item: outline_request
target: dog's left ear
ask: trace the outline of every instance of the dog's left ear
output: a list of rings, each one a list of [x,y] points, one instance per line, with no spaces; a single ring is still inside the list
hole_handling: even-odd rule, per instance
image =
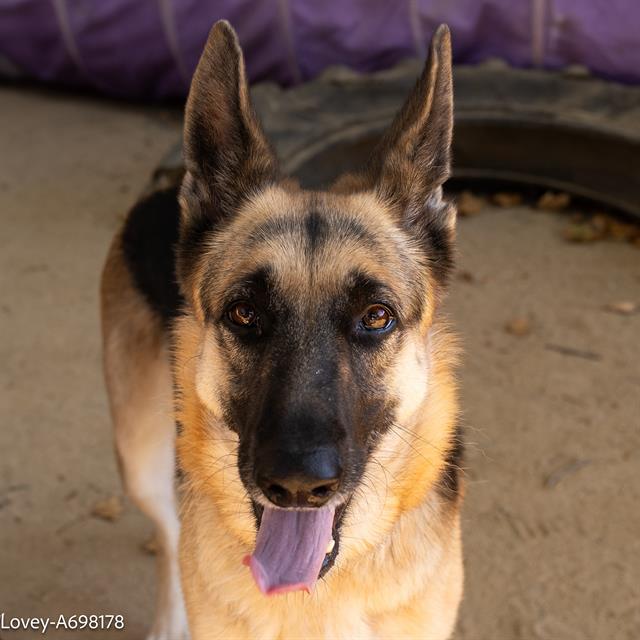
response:
[[[371,176],[378,194],[399,212],[404,222],[410,224],[426,217],[453,231],[455,223],[455,209],[442,201],[442,186],[450,174],[453,119],[453,103],[450,32],[446,25],[441,25],[434,34],[425,68],[413,91],[382,140],[374,156]]]
[[[183,207],[183,227],[200,223],[215,223],[236,211],[243,200],[275,180],[277,173],[277,162],[251,105],[243,56],[236,34],[228,21],[219,21],[213,27],[193,77],[185,111],[184,154],[186,173],[182,189]]]

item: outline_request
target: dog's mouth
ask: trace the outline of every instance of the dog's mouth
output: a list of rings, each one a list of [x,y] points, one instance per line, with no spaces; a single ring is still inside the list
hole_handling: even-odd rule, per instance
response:
[[[324,507],[302,510],[265,507],[252,500],[253,509],[258,527],[256,547],[252,555],[245,558],[244,562],[250,569],[258,587],[266,595],[274,595],[299,590],[310,592],[318,579],[324,577],[333,566],[339,552],[340,542],[340,528],[349,501],[335,507]]]

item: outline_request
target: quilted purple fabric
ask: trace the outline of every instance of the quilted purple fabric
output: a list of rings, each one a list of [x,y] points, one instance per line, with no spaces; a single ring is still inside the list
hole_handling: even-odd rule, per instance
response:
[[[226,17],[237,30],[245,52],[251,81],[271,80],[287,86],[312,78],[329,65],[343,64],[362,72],[387,67],[406,57],[424,56],[430,35],[438,24],[446,21],[452,29],[455,62],[472,64],[496,55],[518,66],[555,68],[571,64],[583,64],[595,74],[625,82],[640,83],[640,3],[635,0],[394,0],[262,0],[59,0],[5,0],[0,3],[0,75],[22,74],[45,81],[90,88],[112,95],[148,99],[185,96],[191,76],[212,23]]]

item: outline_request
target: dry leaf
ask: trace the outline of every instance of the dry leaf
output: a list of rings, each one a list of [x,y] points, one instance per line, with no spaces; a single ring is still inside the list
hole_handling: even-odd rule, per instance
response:
[[[154,535],[140,545],[141,550],[150,555],[157,555],[160,550],[160,546],[156,535]]]
[[[520,337],[528,335],[531,333],[531,323],[527,318],[523,317],[517,317],[512,319],[505,324],[505,331],[510,334],[516,336]]]
[[[594,215],[591,219],[592,226],[602,232],[605,236],[614,240],[625,241],[635,243],[640,240],[640,226],[630,223],[621,222],[603,213],[599,213]]]
[[[499,207],[506,208],[517,206],[523,203],[523,198],[521,194],[514,192],[498,192],[493,194],[491,198],[492,203]]]
[[[590,221],[591,226],[598,231],[604,236],[608,232],[610,220],[606,215],[602,214],[595,214]]]
[[[562,192],[555,192],[547,191],[537,200],[536,207],[539,209],[547,211],[561,211],[567,208],[571,201],[571,197],[568,193]]]
[[[573,222],[564,228],[563,233],[564,239],[570,242],[581,243],[593,242],[603,238],[604,233],[596,228],[588,222]]]
[[[476,215],[484,208],[486,201],[482,198],[473,194],[471,191],[465,190],[460,193],[456,200],[458,213],[462,216],[465,217]]]
[[[116,521],[121,516],[123,509],[122,500],[117,496],[112,496],[108,498],[100,501],[95,504],[91,511],[92,516],[111,522]]]
[[[631,224],[622,223],[612,219],[609,221],[608,232],[608,236],[615,240],[624,241],[633,241],[640,233],[637,227]]]
[[[610,303],[604,306],[605,310],[622,315],[631,315],[637,312],[640,308],[640,303],[629,301],[619,301],[621,302]]]
[[[572,216],[572,222],[564,229],[563,234],[565,239],[572,242],[592,242],[597,240],[608,239],[636,244],[640,244],[640,227],[634,224],[621,222],[603,213],[597,213],[588,220],[580,217]]]

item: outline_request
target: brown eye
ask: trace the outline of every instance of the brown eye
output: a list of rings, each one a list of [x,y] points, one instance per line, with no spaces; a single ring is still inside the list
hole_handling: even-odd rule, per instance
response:
[[[242,327],[251,327],[255,325],[257,317],[257,313],[254,306],[245,302],[239,302],[234,304],[228,309],[227,314],[230,321],[235,325]]]
[[[368,307],[361,321],[365,329],[374,331],[377,330],[382,330],[390,327],[394,319],[394,317],[390,309],[383,305],[379,304],[375,304]]]

